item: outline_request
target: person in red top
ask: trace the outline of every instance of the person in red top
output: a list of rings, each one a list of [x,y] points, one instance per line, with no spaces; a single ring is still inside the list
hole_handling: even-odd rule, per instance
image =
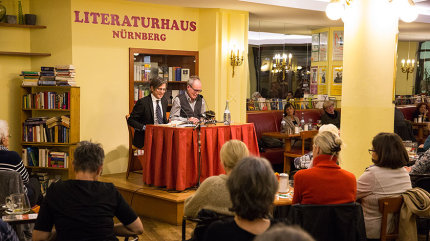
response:
[[[302,204],[338,204],[355,202],[356,198],[356,177],[351,173],[342,169],[337,164],[338,156],[341,149],[342,141],[339,136],[331,132],[325,131],[315,136],[314,140],[313,153],[314,157],[313,162],[313,168],[301,170],[294,175],[294,189],[293,204],[299,203]]]

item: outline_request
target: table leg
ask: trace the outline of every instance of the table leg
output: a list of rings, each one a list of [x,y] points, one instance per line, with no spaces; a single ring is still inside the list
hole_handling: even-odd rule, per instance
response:
[[[290,151],[291,151],[291,140],[290,138],[286,138],[285,140],[284,138],[284,167],[283,172],[286,173],[290,174],[291,166],[290,162],[289,157],[286,156],[286,153]]]

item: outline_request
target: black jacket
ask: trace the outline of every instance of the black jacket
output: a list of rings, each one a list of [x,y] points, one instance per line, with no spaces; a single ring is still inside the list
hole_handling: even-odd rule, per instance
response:
[[[154,124],[154,110],[151,95],[145,97],[138,100],[133,109],[131,114],[127,121],[129,125],[135,129],[133,141],[133,145],[141,149],[144,145],[145,135],[145,130],[142,129],[148,124]],[[166,116],[166,112],[168,104],[167,100],[164,96],[161,100],[163,119],[163,123],[168,123]]]

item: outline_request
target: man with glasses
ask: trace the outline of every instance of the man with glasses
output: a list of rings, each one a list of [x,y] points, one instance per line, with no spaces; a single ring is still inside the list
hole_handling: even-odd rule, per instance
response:
[[[150,86],[151,94],[143,98],[139,99],[135,105],[131,114],[127,121],[129,125],[133,127],[135,130],[133,141],[133,145],[141,149],[144,145],[145,134],[146,124],[164,124],[168,123],[166,116],[166,112],[168,104],[166,97],[164,97],[166,90],[167,82],[162,79],[163,78],[157,76],[150,80]]]
[[[176,120],[189,121],[195,124],[199,122],[199,121],[206,109],[206,105],[205,101],[200,93],[202,92],[202,85],[200,80],[198,76],[191,76],[188,82],[186,92],[178,95],[173,101],[172,108],[170,114],[171,120]]]

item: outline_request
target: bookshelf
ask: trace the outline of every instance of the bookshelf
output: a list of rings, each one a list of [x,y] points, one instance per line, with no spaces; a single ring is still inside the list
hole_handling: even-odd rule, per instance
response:
[[[179,67],[180,69],[189,70],[189,76],[198,75],[198,65],[199,61],[198,56],[198,51],[163,50],[157,49],[129,48],[129,111],[130,113],[138,99],[142,98],[150,93],[149,86],[149,78],[154,75],[158,75],[168,81],[166,94],[169,100],[169,109],[166,111],[170,111],[171,105],[171,97],[172,91],[179,90],[186,90],[187,81],[176,81],[176,72],[174,77],[173,72],[175,67]]]
[[[75,86],[21,86],[21,144],[23,152],[23,160],[27,168],[31,169],[35,172],[44,172],[51,176],[60,176],[64,179],[68,179],[73,177],[73,169],[72,165],[73,155],[76,145],[80,140],[80,88]],[[34,164],[32,159],[38,160]],[[62,162],[63,158],[66,161]]]

